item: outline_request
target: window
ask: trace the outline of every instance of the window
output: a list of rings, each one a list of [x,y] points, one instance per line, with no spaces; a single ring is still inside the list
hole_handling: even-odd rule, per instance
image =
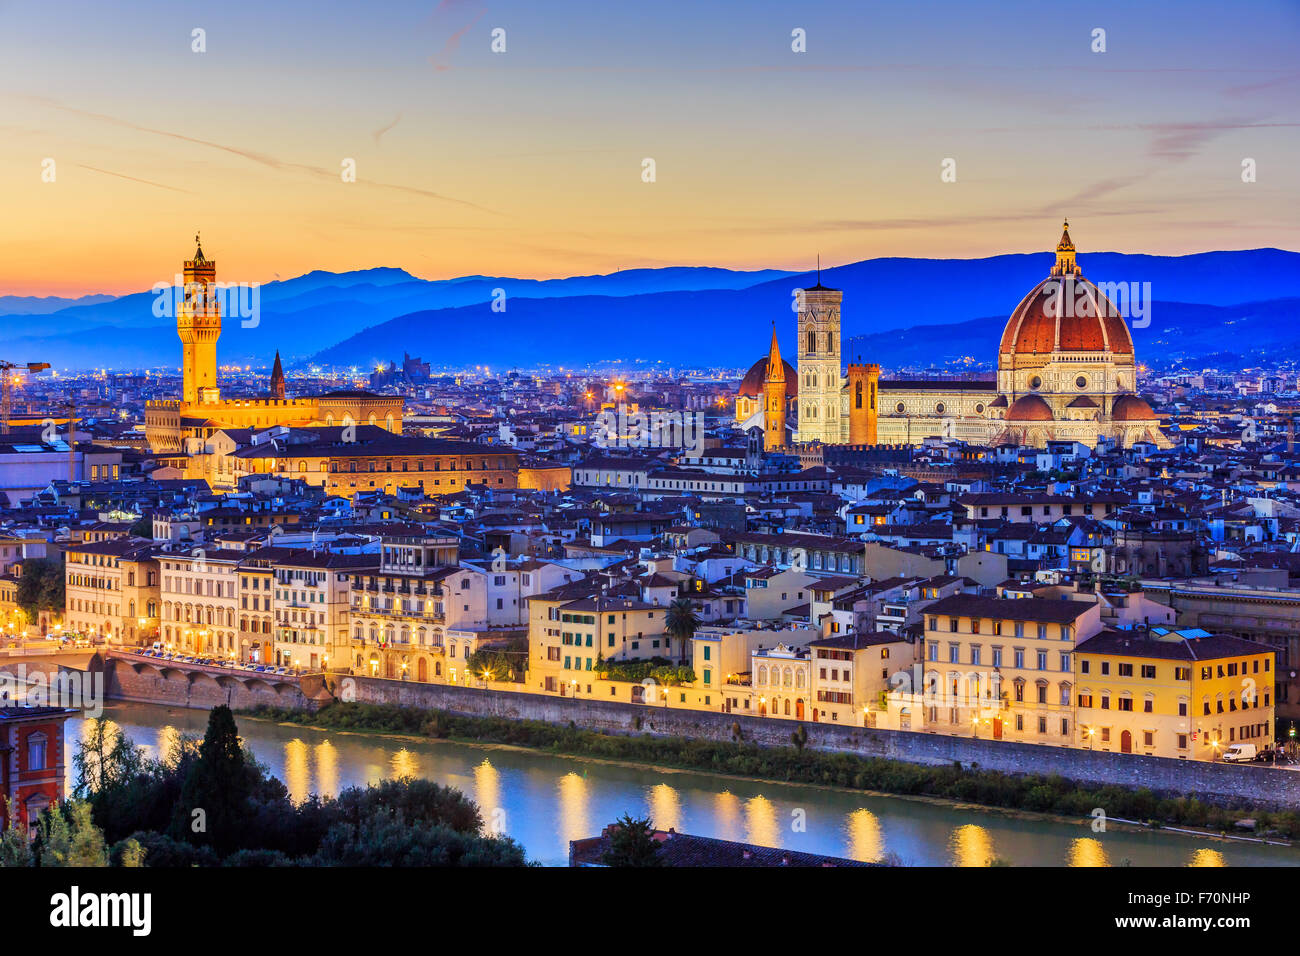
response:
[[[47,748],[47,739],[43,733],[33,733],[27,739],[27,771],[38,771],[46,769]]]

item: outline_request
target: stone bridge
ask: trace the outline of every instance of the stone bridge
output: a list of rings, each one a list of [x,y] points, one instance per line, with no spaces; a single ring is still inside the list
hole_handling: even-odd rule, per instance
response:
[[[263,673],[236,668],[163,660],[128,651],[112,650],[102,653],[103,665],[106,675],[106,693],[108,698],[206,709],[223,703],[237,709],[262,705],[289,708],[310,706],[299,676]],[[319,691],[319,682],[311,690]]]

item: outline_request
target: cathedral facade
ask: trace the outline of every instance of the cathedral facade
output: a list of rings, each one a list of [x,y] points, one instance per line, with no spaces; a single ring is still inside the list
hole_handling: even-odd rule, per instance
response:
[[[145,438],[153,453],[181,455],[191,451],[201,451],[208,437],[225,428],[263,429],[281,425],[377,425],[400,435],[405,401],[400,397],[381,396],[362,391],[336,391],[305,397],[286,399],[283,373],[277,353],[268,396],[224,399],[219,389],[216,347],[222,328],[215,261],[206,259],[196,236],[196,257],[184,262],[184,293],[176,311],[177,331],[182,344],[182,389],[180,399],[148,401],[145,412]]]
[[[1093,283],[1083,277],[1066,222],[1049,276],[1036,285],[1013,310],[1000,337],[996,381],[972,381],[880,379],[878,365],[850,364],[846,375],[841,357],[841,312],[843,293],[818,283],[798,296],[796,389],[789,391],[798,417],[793,441],[802,444],[914,444],[931,437],[958,440],[978,445],[1045,446],[1048,441],[1075,440],[1091,447],[1106,439],[1125,447],[1142,440],[1165,448],[1171,444],[1151,407],[1136,394],[1137,368],[1131,335],[1119,311]],[[744,426],[758,424],[752,410],[741,408],[741,393],[764,388],[755,371],[767,367],[760,359],[747,376],[737,397],[737,421]]]

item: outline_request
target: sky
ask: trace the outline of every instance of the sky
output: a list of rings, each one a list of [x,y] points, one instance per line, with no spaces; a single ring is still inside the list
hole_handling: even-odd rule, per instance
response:
[[[199,230],[224,282],[264,282],[312,271],[394,266],[430,279],[479,274],[544,278],[669,265],[804,269],[882,256],[971,257],[1052,249],[1066,215],[1082,258],[1090,249],[1169,254],[1263,247],[1300,248],[1300,1],[1254,0],[1250,3],[848,2],[536,0],[333,3],[272,0],[81,2],[0,0],[0,294],[45,295],[139,291],[173,278]],[[504,30],[504,53],[491,49],[495,30]],[[1247,159],[1254,160],[1255,182],[1242,182]]]

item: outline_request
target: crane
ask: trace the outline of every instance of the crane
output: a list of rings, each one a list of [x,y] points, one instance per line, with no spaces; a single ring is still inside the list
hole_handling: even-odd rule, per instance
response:
[[[11,387],[12,381],[9,374],[14,369],[25,368],[28,373],[35,374],[50,367],[49,363],[40,362],[16,363],[0,360],[0,417],[0,434],[6,435],[10,434],[11,400]]]

